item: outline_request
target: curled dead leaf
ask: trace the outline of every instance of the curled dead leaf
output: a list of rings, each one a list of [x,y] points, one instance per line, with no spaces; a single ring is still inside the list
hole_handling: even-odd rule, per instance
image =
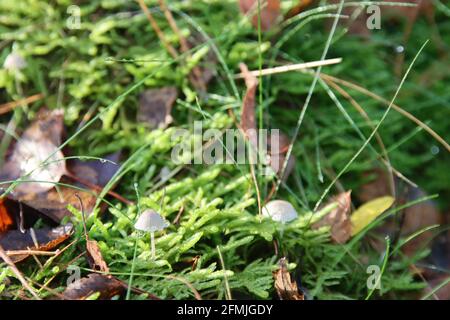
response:
[[[88,261],[90,266],[92,269],[104,272],[109,273],[109,268],[103,257],[99,246],[96,240],[87,240],[86,244],[86,248],[88,257]]]
[[[250,73],[247,66],[243,63],[240,64],[241,73],[245,76],[244,77],[247,89],[243,101],[240,125],[244,135],[249,141],[252,148],[257,148],[258,144],[258,139],[256,130],[255,107],[255,97],[258,81],[255,76]]]
[[[172,107],[178,96],[177,89],[174,87],[165,87],[163,88],[153,89],[144,91],[140,96],[137,120],[147,125],[152,129],[159,128],[165,128],[172,122],[171,111]]]
[[[285,161],[290,142],[289,137],[277,130],[270,130],[270,135],[265,142],[266,146],[261,146],[262,141],[258,141],[259,139],[257,130],[255,109],[256,105],[255,98],[258,81],[256,77],[249,71],[247,66],[242,62],[240,65],[241,72],[244,78],[247,89],[243,101],[240,126],[243,136],[249,141],[252,152],[251,152],[250,156],[256,156],[254,151],[258,148],[258,152],[268,152],[269,165],[275,173],[275,174],[280,175]],[[295,167],[295,157],[291,154],[282,178],[284,182]]]
[[[30,254],[22,252],[29,250],[36,251],[50,251],[69,238],[73,232],[73,224],[68,224],[54,228],[28,229],[23,233],[19,230],[10,230],[0,235],[0,244],[14,263],[19,262],[30,256]],[[20,254],[15,254],[19,252],[20,250]]]
[[[125,289],[124,283],[117,279],[112,276],[99,274],[95,273],[91,273],[86,277],[80,279],[70,284],[65,290],[62,294],[64,299],[75,300],[84,300],[96,293],[99,293],[99,299],[107,300],[112,298],[115,296],[119,296],[124,293]]]
[[[325,226],[330,226],[330,231],[332,240],[337,243],[345,243],[351,236],[352,227],[350,217],[349,215],[351,207],[351,191],[341,193],[332,199],[330,202],[331,203],[337,202],[337,207],[319,221],[313,225],[314,230],[315,229]]]
[[[284,257],[280,259],[279,264],[280,268],[272,273],[275,280],[274,286],[278,295],[280,300],[305,300],[304,294],[300,292],[296,282],[292,279],[287,267],[287,261]]]
[[[266,31],[275,26],[280,16],[280,0],[260,0],[260,12],[261,30]],[[256,28],[258,28],[258,0],[240,0],[239,4],[241,12],[245,14],[248,14],[251,19],[252,25]]]

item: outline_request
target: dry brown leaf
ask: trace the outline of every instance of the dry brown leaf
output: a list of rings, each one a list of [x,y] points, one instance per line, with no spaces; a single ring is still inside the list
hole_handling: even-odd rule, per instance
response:
[[[85,192],[71,187],[61,186],[60,185],[59,190],[53,189],[45,193],[29,194],[17,200],[28,206],[40,212],[58,224],[65,216],[71,216],[72,214],[67,208],[69,204],[81,211],[77,196],[76,195],[80,196],[86,209],[90,213],[96,202],[96,195],[92,192]],[[71,180],[65,178],[60,182],[68,184],[72,184]]]
[[[349,192],[344,192],[338,195],[331,200],[330,203],[337,202],[338,206],[332,211],[319,221],[312,226],[316,229],[325,226],[330,226],[330,231],[332,240],[337,243],[345,243],[351,236],[352,227],[349,214],[351,207],[351,191],[347,191]]]
[[[13,194],[7,196],[12,200],[19,201],[27,206],[32,208],[38,211],[57,223],[59,223],[64,217],[73,215],[67,208],[69,204],[81,211],[78,199],[76,195],[80,197],[88,215],[93,211],[97,198],[97,190],[89,190],[91,185],[96,186],[100,189],[105,186],[117,171],[120,166],[118,162],[121,153],[114,153],[103,158],[112,162],[102,162],[97,160],[83,161],[77,159],[69,162],[67,168],[67,173],[68,177],[63,177],[60,182],[61,183],[73,186],[72,187],[61,185],[46,192],[17,195]],[[79,190],[84,189],[89,191]]]
[[[278,150],[272,147],[271,143],[272,139],[273,132],[271,130],[271,137],[268,141],[268,148],[270,156],[270,165],[274,171],[277,175],[281,175],[282,168],[286,159],[287,152],[290,144],[290,139],[284,134],[280,132],[279,137]],[[295,166],[296,160],[295,156],[291,153],[290,157],[283,176],[282,179],[284,182],[292,172]]]
[[[115,296],[123,294],[126,288],[122,282],[112,276],[104,275],[95,273],[91,273],[86,277],[80,279],[70,284],[61,295],[65,298],[63,299],[76,300],[84,300],[95,293],[99,293],[99,299],[105,300],[110,299]]]
[[[10,213],[9,213],[7,208],[4,203],[5,200],[2,198],[0,198],[0,233],[6,231],[13,226],[14,222]]]
[[[400,235],[406,237],[426,227],[442,223],[442,216],[435,205],[432,201],[425,201],[406,208],[401,212],[402,218],[396,222],[394,218],[387,219],[385,223],[375,230],[383,234],[390,234],[394,236],[400,231]],[[365,174],[366,177],[374,176],[375,178],[362,186],[358,190],[358,199],[365,203],[376,198],[390,194],[389,178],[386,172],[379,169],[378,170],[370,171]],[[425,192],[419,188],[415,188],[405,184],[399,179],[394,176],[395,187],[397,195],[396,200],[400,205],[415,201],[426,196]],[[425,243],[432,238],[434,232],[430,230],[423,233],[411,240],[402,247],[402,251],[407,255],[411,255],[419,249]],[[379,242],[373,241],[373,245],[381,250],[384,250],[384,242]]]
[[[279,264],[280,268],[272,273],[275,280],[274,286],[278,295],[280,300],[304,300],[304,294],[299,291],[297,284],[294,280],[292,280],[291,276],[287,268],[287,261],[284,257],[280,259]]]
[[[69,224],[61,226],[55,228],[29,229],[23,233],[19,230],[11,230],[4,233],[0,234],[0,244],[14,263],[19,262],[27,258],[31,254],[15,254],[15,252],[27,250],[40,251],[48,251],[52,250],[71,236],[73,232],[73,224]]]
[[[240,125],[244,135],[250,142],[252,148],[257,148],[258,144],[258,139],[256,130],[255,107],[255,97],[258,81],[254,76],[250,74],[248,68],[244,63],[240,63],[240,67],[242,74],[243,74],[247,89],[243,101],[241,119]]]
[[[63,122],[64,116],[63,110],[57,109],[53,110],[41,109],[36,116],[36,120],[31,124],[23,134],[21,138],[29,139],[33,139],[46,140],[58,147],[61,143],[62,136],[64,132],[64,126]]]
[[[171,111],[172,107],[178,96],[176,87],[165,87],[163,88],[153,89],[144,91],[140,96],[137,120],[148,125],[152,129],[161,128],[165,128],[172,122]]]
[[[313,0],[299,0],[297,4],[291,8],[285,16],[285,17],[283,18],[288,19],[297,15],[302,12],[306,8],[312,4]]]
[[[277,21],[280,16],[280,0],[260,0],[260,6],[261,10],[260,14],[261,26],[261,30],[266,31],[276,25]],[[258,28],[258,0],[240,0],[239,4],[241,12],[245,14],[249,14],[251,19],[252,25],[256,28]]]
[[[23,134],[16,144],[12,148],[12,153],[0,171],[1,180],[15,180],[24,177],[24,180],[30,180],[33,182],[22,182],[15,188],[15,192],[19,194],[37,193],[44,192],[53,188],[56,182],[58,182],[66,172],[66,167],[63,153],[57,148],[60,144],[63,130],[63,114],[61,110],[56,110],[50,111],[43,109],[38,114],[37,118]]]
[[[103,257],[97,241],[93,240],[87,240],[86,243],[86,248],[88,256],[88,261],[91,268],[91,269],[104,272],[109,273],[109,268]]]
[[[425,201],[412,206],[405,209],[401,231],[401,236],[407,236],[412,234],[429,226],[442,224],[442,217],[433,201]],[[411,256],[426,243],[433,238],[433,231],[430,230],[422,233],[404,245],[402,251],[407,255]],[[410,187],[405,202],[414,201],[426,196],[426,193],[419,188],[414,188]]]
[[[360,202],[364,203],[379,197],[391,194],[389,182],[389,177],[386,171],[379,169],[375,169],[364,173],[362,179],[365,180],[369,180],[368,182],[358,188],[356,192],[357,197]]]
[[[249,72],[248,68],[244,63],[240,63],[240,68],[244,78],[247,89],[243,101],[240,128],[242,131],[245,138],[249,140],[252,151],[260,147],[258,143],[258,137],[256,121],[255,98],[258,81],[256,77]],[[273,131],[270,131],[270,137],[268,137],[266,142],[269,155],[269,161],[270,165],[276,174],[280,174],[285,161],[290,142],[289,138],[284,134],[275,135]],[[287,165],[283,178],[285,181],[295,167],[295,158],[292,154]],[[276,147],[272,145],[272,139],[278,140],[278,146]]]
[[[434,15],[434,8],[433,4],[431,0],[393,0],[389,2],[407,3],[416,4],[416,7],[410,6],[411,7],[405,6],[381,6],[381,14],[385,15],[389,18],[401,19],[405,19],[409,22],[413,23],[419,15],[423,15],[430,16]]]

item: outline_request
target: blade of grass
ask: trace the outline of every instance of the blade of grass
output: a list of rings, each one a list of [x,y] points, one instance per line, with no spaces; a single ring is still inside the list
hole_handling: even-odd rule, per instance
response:
[[[322,194],[317,202],[315,206],[315,211],[319,207],[325,197],[331,189],[336,181],[342,176],[356,159],[362,152],[376,133],[391,109],[392,105],[401,89],[402,86],[410,72],[416,60],[420,54],[427,44],[429,40],[427,40],[418,51],[413,60],[409,66],[398,87],[388,107],[379,121],[377,125],[371,133],[368,138],[361,147],[355,154],[347,163],[344,167],[327,187]]]

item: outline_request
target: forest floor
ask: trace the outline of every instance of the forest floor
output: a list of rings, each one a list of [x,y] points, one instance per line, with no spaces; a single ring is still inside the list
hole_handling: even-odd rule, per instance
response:
[[[296,1],[264,1],[205,0],[199,1],[142,1],[106,0],[76,1],[1,0],[0,5],[0,113],[1,120],[0,171],[3,192],[0,205],[0,299],[98,299],[102,298],[145,299],[449,299],[450,237],[449,227],[450,161],[450,65],[448,56],[450,40],[450,8],[440,1],[426,1],[431,7],[410,7],[394,2],[317,1],[299,9]],[[252,129],[261,137],[279,130],[281,139],[256,144]],[[238,162],[239,150],[232,149],[241,140],[250,151],[247,158]],[[263,161],[251,162],[252,150],[264,151],[270,145]],[[232,145],[229,134],[243,138]],[[376,8],[381,8],[379,22]]]

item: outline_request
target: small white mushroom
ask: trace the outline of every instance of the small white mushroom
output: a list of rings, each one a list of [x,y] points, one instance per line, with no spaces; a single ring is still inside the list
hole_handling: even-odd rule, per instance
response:
[[[156,251],[155,247],[154,232],[163,230],[169,226],[169,223],[159,214],[153,210],[149,209],[142,212],[134,226],[137,230],[145,232],[149,232],[151,236],[151,245],[152,259],[155,259],[156,256],[155,251]]]
[[[284,224],[296,219],[299,216],[292,204],[287,201],[281,200],[274,200],[267,203],[262,209],[263,216],[268,217],[275,221],[280,222]]]
[[[18,53],[12,52],[6,58],[3,65],[4,69],[13,71],[15,70],[19,70],[24,69],[27,65],[27,64],[24,58],[20,55]]]

